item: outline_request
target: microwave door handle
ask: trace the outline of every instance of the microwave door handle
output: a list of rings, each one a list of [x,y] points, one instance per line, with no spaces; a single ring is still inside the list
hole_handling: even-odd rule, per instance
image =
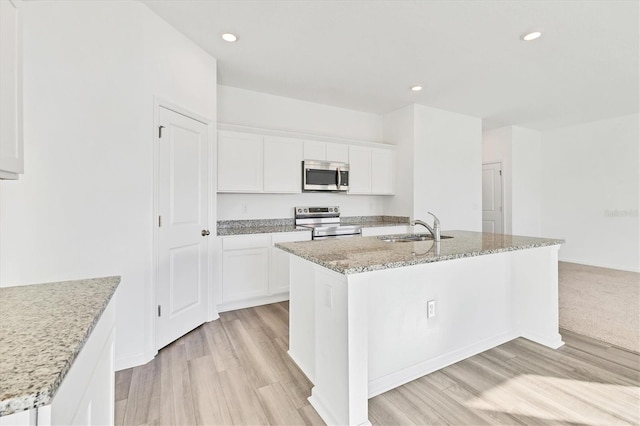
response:
[[[337,169],[337,189],[339,190],[341,186],[342,182],[341,181],[341,171],[339,167]]]

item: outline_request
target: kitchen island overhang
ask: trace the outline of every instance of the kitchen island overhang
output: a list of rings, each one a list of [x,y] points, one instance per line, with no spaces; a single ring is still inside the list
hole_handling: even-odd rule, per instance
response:
[[[429,373],[519,337],[523,337],[552,348],[559,348],[563,343],[558,332],[558,287],[557,258],[561,240],[459,231],[449,231],[442,234],[454,237],[437,245],[431,241],[400,243],[389,243],[375,237],[280,244],[276,246],[290,253],[290,355],[314,384],[309,401],[328,424],[369,424],[367,399]],[[435,300],[435,311],[429,315],[427,304]]]

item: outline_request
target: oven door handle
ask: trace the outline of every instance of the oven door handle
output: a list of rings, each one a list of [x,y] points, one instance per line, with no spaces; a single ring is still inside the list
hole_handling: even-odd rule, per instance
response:
[[[341,171],[339,167],[337,169],[337,189],[339,190],[341,186],[342,182],[341,175]]]

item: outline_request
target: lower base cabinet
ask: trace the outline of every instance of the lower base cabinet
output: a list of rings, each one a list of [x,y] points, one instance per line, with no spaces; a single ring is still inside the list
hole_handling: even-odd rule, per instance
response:
[[[218,307],[218,311],[222,312],[286,300],[289,296],[289,255],[273,247],[278,242],[307,241],[311,239],[310,232],[297,231],[280,233],[243,235],[222,237],[221,289]]]

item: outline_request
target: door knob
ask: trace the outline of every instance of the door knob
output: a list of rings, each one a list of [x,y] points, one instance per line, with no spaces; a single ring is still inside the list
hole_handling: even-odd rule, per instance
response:
[[[210,235],[210,231],[205,229],[206,230],[202,230],[201,233],[201,234],[203,237],[206,236]]]

